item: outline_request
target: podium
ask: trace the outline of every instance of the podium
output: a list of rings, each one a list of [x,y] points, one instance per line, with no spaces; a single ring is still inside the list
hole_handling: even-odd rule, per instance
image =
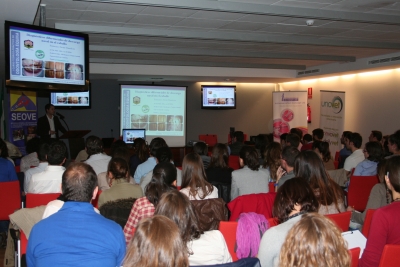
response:
[[[71,159],[75,159],[77,155],[81,150],[85,149],[85,142],[83,137],[88,134],[92,130],[71,130],[73,131],[68,131],[63,134],[63,135],[58,138],[61,139],[67,139],[69,143],[69,145],[70,155]]]

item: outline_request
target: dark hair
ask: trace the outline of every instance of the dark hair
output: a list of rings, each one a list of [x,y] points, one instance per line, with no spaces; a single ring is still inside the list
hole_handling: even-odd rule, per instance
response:
[[[228,149],[226,145],[221,143],[217,143],[213,148],[212,151],[211,159],[210,163],[209,168],[217,167],[218,168],[229,168],[229,154]]]
[[[324,141],[320,141],[316,140],[317,141],[314,141],[312,146],[313,150],[316,149],[318,149],[319,153],[323,154],[322,155],[322,158],[323,162],[327,162],[332,159],[329,147],[329,143]]]
[[[52,107],[54,107],[54,105],[53,105],[49,103],[50,104],[46,104],[45,106],[45,110],[47,113],[47,109],[48,110]]]
[[[27,142],[26,146],[26,150],[28,154],[30,154],[34,152],[38,152],[40,146],[40,142],[41,142],[40,138],[36,137],[34,137]]]
[[[255,148],[251,146],[243,146],[240,151],[239,153],[239,157],[243,160],[244,165],[245,165],[250,169],[254,171],[256,171],[259,169],[260,165],[258,157],[258,154]]]
[[[160,147],[156,152],[156,157],[159,163],[160,162],[171,162],[172,157],[173,157],[171,149],[168,147]]]
[[[163,147],[167,147],[167,145],[164,139],[160,137],[157,137],[151,140],[149,147],[150,153],[151,156],[156,157],[156,153],[159,148]]]
[[[264,158],[265,150],[267,146],[270,142],[269,143],[268,136],[265,134],[260,134],[256,136],[255,141],[255,149],[259,151],[261,159],[262,158]]]
[[[206,144],[207,143],[201,142],[197,142],[193,147],[193,152],[194,152],[200,155],[207,155],[208,153],[208,148]]]
[[[308,181],[316,196],[320,204],[326,206],[330,205],[334,203],[338,211],[340,211],[338,201],[344,201],[343,190],[330,178],[325,169],[322,160],[315,152],[310,150],[306,150],[301,152],[296,158],[294,168],[294,172],[296,176],[304,177]]]
[[[377,173],[379,180],[381,183],[385,183],[385,175],[387,174],[386,170],[387,160],[385,159],[383,159],[378,163],[377,168]]]
[[[382,133],[381,131],[373,130],[371,131],[373,138],[374,136],[377,140],[378,141],[380,142],[382,139]]]
[[[79,163],[71,163],[68,167],[63,174],[62,179],[62,193],[66,200],[72,201],[85,202],[90,202],[93,196],[93,193],[98,184],[97,177],[96,173],[91,166],[85,163]]]
[[[234,133],[234,137],[235,137],[237,142],[243,142],[244,140],[244,135],[242,131],[235,131]]]
[[[5,158],[7,158],[9,156],[8,151],[8,150],[7,146],[5,142],[1,137],[0,139],[0,157]]]
[[[213,187],[207,180],[202,160],[200,156],[196,153],[193,152],[186,155],[183,160],[182,167],[182,183],[181,187],[185,188],[189,187],[189,195],[194,197],[198,196],[200,199],[204,199],[207,196],[213,191]],[[201,197],[198,193],[199,191],[202,192]]]
[[[266,148],[264,156],[264,160],[263,167],[265,168],[269,168],[270,173],[271,177],[275,182],[277,178],[277,177],[276,173],[281,164],[280,160],[282,151],[280,143],[276,142],[271,142]]]
[[[67,148],[64,142],[63,142],[59,140],[52,142],[49,146],[47,156],[47,160],[50,166],[51,165],[59,165],[66,159],[67,153]]]
[[[313,130],[312,133],[313,137],[315,136],[320,140],[322,140],[324,136],[324,130],[320,128],[317,128]]]
[[[47,161],[47,158],[46,157],[48,153],[49,149],[49,144],[45,142],[43,143],[41,143],[39,148],[38,153],[37,151],[39,161]]]
[[[282,159],[284,159],[288,165],[288,166],[293,167],[294,167],[295,160],[298,154],[300,153],[297,147],[289,146],[287,146],[283,148],[282,153]]]
[[[163,194],[156,208],[155,213],[157,215],[162,215],[167,217],[176,223],[180,231],[181,236],[183,241],[187,244],[192,240],[199,239],[203,232],[200,228],[199,221],[196,215],[194,206],[187,196],[181,193],[176,190],[172,190]]]
[[[352,142],[354,146],[355,147],[359,149],[362,145],[362,137],[359,133],[355,132],[354,132],[350,134],[349,134],[347,138],[349,139],[349,142]]]
[[[110,172],[112,175],[114,179],[120,179],[122,178],[130,180],[129,173],[129,167],[127,161],[121,158],[112,158],[109,162],[108,167],[108,171],[106,172]]]
[[[111,145],[110,150],[110,155],[112,156],[114,155],[116,150],[120,149],[121,147],[123,148],[127,148],[129,150],[126,143],[122,140],[118,140],[114,141]]]
[[[177,179],[177,172],[176,168],[172,163],[168,162],[161,162],[156,165],[153,170],[153,175],[151,180],[145,189],[145,195],[148,200],[156,207],[163,193],[175,189],[175,187],[171,184]]]
[[[344,130],[343,135],[344,138],[348,138],[349,139],[351,134],[353,133],[350,131],[345,131]]]
[[[147,160],[149,155],[149,151],[145,140],[141,138],[135,138],[133,146],[136,154],[140,161],[141,162],[143,162]]]
[[[388,177],[391,185],[392,185],[394,190],[398,193],[400,193],[400,156],[395,156],[390,158],[387,160],[386,169],[387,174],[388,172]]]
[[[113,159],[114,158],[119,158],[123,159],[128,162],[129,162],[130,156],[130,152],[128,147],[126,146],[118,146],[113,150],[111,155]]]
[[[300,211],[310,212],[314,212],[318,211],[319,203],[310,185],[306,182],[304,178],[300,177],[294,177],[294,178],[287,180],[283,185],[279,187],[275,199],[273,209],[273,216],[277,217],[279,222],[282,223],[288,220],[290,214],[294,209],[296,203],[302,206]]]
[[[86,147],[87,153],[89,156],[90,157],[91,155],[98,154],[103,152],[103,143],[101,139],[98,137],[93,135],[86,138]]]
[[[394,133],[396,134],[391,134],[388,139],[388,142],[392,144],[396,145],[396,151],[400,150],[400,133]]]
[[[286,141],[286,136],[287,138],[288,133],[284,133],[280,135],[280,138],[281,142],[282,140]]]
[[[379,142],[375,141],[370,141],[372,142],[367,142],[365,145],[365,149],[369,155],[367,159],[371,161],[378,162],[382,159],[383,151],[382,145]]]
[[[303,137],[303,141],[310,142],[313,140],[312,136],[309,134],[305,134]]]
[[[298,135],[296,134],[291,133],[286,136],[286,144],[290,143],[290,146],[292,146],[296,148],[298,147],[300,143],[300,139]]]
[[[298,135],[300,139],[301,140],[303,136],[303,131],[301,129],[297,128],[292,128],[291,130],[290,128],[290,133]]]

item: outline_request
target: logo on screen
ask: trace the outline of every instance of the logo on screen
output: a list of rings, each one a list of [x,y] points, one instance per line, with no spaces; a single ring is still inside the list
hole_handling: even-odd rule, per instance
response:
[[[45,55],[44,51],[41,50],[37,50],[35,53],[36,57],[40,59],[42,59],[46,56]]]
[[[34,47],[34,42],[30,40],[24,40],[24,47],[29,49]]]
[[[334,113],[337,114],[341,112],[343,108],[343,103],[342,99],[338,96],[335,96],[332,100],[331,102],[322,102],[321,105],[323,107],[327,107],[332,108]]]

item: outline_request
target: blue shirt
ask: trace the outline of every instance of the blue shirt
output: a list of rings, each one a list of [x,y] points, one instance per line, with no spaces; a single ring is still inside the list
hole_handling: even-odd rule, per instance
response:
[[[105,218],[94,211],[92,204],[85,202],[65,202],[63,206],[58,212],[39,222],[32,229],[29,239],[26,256],[28,267],[43,266],[73,266],[75,267],[82,266],[110,267],[121,266],[126,250],[125,240],[122,229],[118,224]]]
[[[355,176],[372,176],[377,174],[377,168],[378,162],[371,161],[367,159],[364,160],[357,165],[353,174]]]
[[[141,178],[151,171],[153,170],[157,163],[155,157],[149,157],[146,161],[139,165],[138,166],[136,170],[134,175],[134,179],[137,184],[141,184],[140,183]]]
[[[14,181],[18,180],[14,165],[7,159],[3,158],[0,157],[0,182],[5,182]]]

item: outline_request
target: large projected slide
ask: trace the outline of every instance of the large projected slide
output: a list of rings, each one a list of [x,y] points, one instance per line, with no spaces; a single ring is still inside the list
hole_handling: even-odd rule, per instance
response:
[[[120,131],[122,134],[122,129],[146,129],[146,139],[149,143],[153,137],[160,137],[164,138],[170,147],[176,147],[185,146],[186,142],[186,87],[158,86],[128,85],[121,85],[121,101],[120,110],[121,112]]]

